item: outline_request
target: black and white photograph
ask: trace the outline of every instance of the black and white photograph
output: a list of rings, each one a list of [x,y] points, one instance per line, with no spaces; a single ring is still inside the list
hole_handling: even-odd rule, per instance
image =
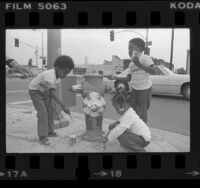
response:
[[[190,28],[108,28],[106,29],[6,29],[6,52],[5,56],[6,82],[6,153],[136,153],[161,152],[165,153],[176,152],[190,152]]]

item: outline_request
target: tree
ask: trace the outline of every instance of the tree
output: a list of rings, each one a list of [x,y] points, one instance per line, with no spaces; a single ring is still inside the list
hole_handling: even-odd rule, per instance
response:
[[[182,67],[180,68],[179,68],[176,70],[177,74],[187,74],[186,70]]]

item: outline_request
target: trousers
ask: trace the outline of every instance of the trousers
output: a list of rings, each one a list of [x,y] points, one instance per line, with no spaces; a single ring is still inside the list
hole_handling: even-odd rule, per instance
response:
[[[142,120],[146,123],[147,123],[147,113],[150,106],[150,103],[152,95],[152,86],[151,88],[144,90],[136,90],[132,88],[131,93],[130,91],[132,98],[133,96],[133,101],[131,103],[131,107],[133,107],[133,108]]]
[[[49,95],[47,91],[46,92],[42,92],[38,90],[29,90],[29,95],[33,103],[33,105],[37,112],[37,125],[38,135],[39,137],[44,136],[46,136],[53,131],[53,121],[54,123],[53,117],[54,111],[52,105],[52,100]]]
[[[151,142],[145,140],[143,137],[127,131],[125,131],[122,135],[121,134],[119,138],[118,136],[118,140],[121,146],[128,149],[129,150],[133,152],[146,152],[144,148]]]

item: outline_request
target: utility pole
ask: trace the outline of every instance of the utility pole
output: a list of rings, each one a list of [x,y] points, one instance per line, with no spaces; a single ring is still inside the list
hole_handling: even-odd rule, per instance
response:
[[[85,56],[85,64],[88,64],[88,56]]]
[[[47,32],[47,68],[50,69],[54,68],[54,63],[57,57],[58,58],[61,54],[61,30],[59,29],[48,29]],[[56,92],[57,97],[66,105],[69,107],[70,106],[75,106],[76,102],[76,96],[74,93],[74,92],[69,91],[69,89],[71,86],[76,84],[76,77],[70,76],[68,76],[64,79],[63,79],[61,83],[55,84],[57,85]],[[69,123],[67,119],[66,121],[64,117],[63,118],[62,109],[60,105],[58,105],[53,99],[52,103],[54,111],[54,116],[53,114],[54,123],[55,121],[58,122],[53,124],[57,124],[59,122],[63,122],[60,124],[64,124],[66,127]]]
[[[186,70],[187,74],[190,74],[190,50],[187,50],[186,64]]]
[[[36,65],[38,69],[38,47],[36,46],[35,50],[36,60]]]
[[[43,40],[43,32],[41,32],[42,34],[42,57],[44,57],[44,53]]]
[[[146,44],[148,41],[148,28],[146,31]],[[148,46],[147,45],[147,47],[148,47]]]
[[[41,36],[42,48],[40,48],[41,50],[41,56],[40,57],[42,61],[42,72],[44,68],[44,66],[43,62],[45,61],[46,63],[46,57],[44,57],[44,46],[43,35],[43,31],[40,31],[36,29],[34,29],[32,30],[36,31],[41,34]]]
[[[43,32],[41,32],[42,36],[41,34],[42,38],[42,71],[44,70],[44,66],[43,61],[45,61],[45,59],[43,59],[44,57],[44,52],[43,39]]]
[[[47,32],[47,65],[47,69],[52,69],[54,67],[54,63],[55,59],[61,55],[61,30],[59,29],[48,29]],[[57,119],[62,119],[62,108],[54,101],[53,100],[54,116],[54,120]],[[61,84],[57,84],[56,95],[61,99],[62,99],[62,95]]]
[[[173,64],[172,62],[173,60],[173,52],[174,38],[174,29],[172,29],[171,38],[171,46],[170,59],[170,63],[169,67],[171,71],[173,67],[172,68]]]

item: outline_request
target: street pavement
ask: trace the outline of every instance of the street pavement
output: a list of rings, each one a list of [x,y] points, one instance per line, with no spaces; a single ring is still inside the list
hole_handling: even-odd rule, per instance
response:
[[[57,129],[56,130],[60,137],[50,138],[51,145],[47,146],[42,145],[38,142],[37,131],[37,123],[36,112],[32,106],[14,105],[9,105],[6,109],[6,149],[7,153],[97,153],[102,152],[107,153],[132,152],[120,146],[118,141],[116,139],[112,142],[107,142],[104,150],[102,150],[102,147],[99,147],[99,143],[95,142],[88,142],[81,140],[79,136],[85,132],[85,125],[84,114],[73,112],[71,113],[74,120],[74,124],[66,114],[65,119],[69,122],[69,126]],[[190,138],[191,137],[167,131],[165,131],[160,129],[150,128],[152,136],[152,140],[150,144],[146,147],[146,152],[190,152]],[[108,125],[113,121],[112,119],[104,118],[103,123],[103,130],[106,134],[108,131]],[[69,141],[69,136],[74,134],[78,136],[77,142],[74,146],[70,146]]]
[[[74,134],[81,135],[85,129],[83,111],[81,107],[82,102],[82,98],[79,96],[76,97],[76,106],[70,108],[74,119],[75,119],[75,125],[71,124],[67,127],[56,130],[60,136],[57,138],[50,138],[51,142],[51,146],[43,146],[38,143],[37,132],[37,126],[36,113],[29,98],[27,89],[30,80],[11,79],[13,80],[6,80],[6,122],[7,120],[6,128],[6,138],[7,152],[24,152],[22,153],[31,152],[82,152],[129,152],[120,146],[117,140],[111,143],[106,143],[106,150],[102,151],[98,146],[98,143],[90,143],[79,139],[78,143],[72,147],[69,146],[69,135]],[[189,152],[190,142],[190,105],[189,101],[186,101],[179,97],[153,96],[152,99],[150,109],[148,113],[148,126],[150,127],[152,135],[152,143],[146,148],[147,152]],[[107,105],[104,117],[103,129],[106,134],[108,126],[108,124],[120,117],[115,111],[110,102],[112,95],[108,94],[105,97]]]

